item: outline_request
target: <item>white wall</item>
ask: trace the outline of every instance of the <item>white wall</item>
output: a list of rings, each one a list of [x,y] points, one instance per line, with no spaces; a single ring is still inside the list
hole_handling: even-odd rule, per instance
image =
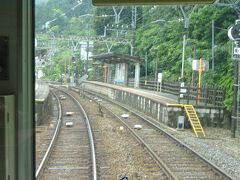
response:
[[[126,63],[118,63],[120,64],[116,64],[115,74],[114,83],[117,84],[126,84],[127,80],[127,76],[128,66]]]

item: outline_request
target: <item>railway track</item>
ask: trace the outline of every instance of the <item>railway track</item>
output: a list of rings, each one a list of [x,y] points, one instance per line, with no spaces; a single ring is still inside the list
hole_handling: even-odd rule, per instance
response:
[[[51,91],[51,95],[53,100],[53,106],[52,113],[51,117],[48,117],[48,119],[44,120],[43,124],[36,127],[36,169],[38,169],[40,165],[40,164],[43,160],[45,154],[50,144],[57,126],[59,118],[58,119],[59,113],[59,103],[57,100],[55,93]]]
[[[101,106],[105,108],[111,112],[115,116],[125,124],[139,140],[141,140],[145,147],[151,151],[160,159],[161,163],[172,177],[176,177],[172,179],[210,179],[214,180],[219,179],[232,179],[230,176],[208,161],[201,156],[192,149],[183,143],[179,141],[172,136],[163,129],[153,122],[140,115],[136,112],[129,110],[129,107],[126,107],[118,103],[103,98],[105,97],[100,96],[101,100]],[[139,125],[143,126],[141,130],[137,130],[133,128],[135,125]],[[122,118],[121,115],[124,114],[130,114],[130,118]],[[92,94],[88,97],[94,99],[96,96],[96,94]],[[118,108],[121,107],[121,109]]]
[[[99,118],[99,114],[96,114],[99,105],[90,103],[86,107],[91,117],[91,128],[93,131],[94,142],[96,149],[96,154],[97,172],[95,177],[106,180],[119,179],[124,176],[131,177],[131,179],[138,179],[143,177],[146,178],[164,180],[169,179],[165,171],[159,165],[140,145],[136,140],[125,131],[120,134],[116,133],[111,129],[110,131],[114,137],[109,137],[109,134],[104,134],[105,130],[109,128],[111,121],[115,127],[119,127],[119,121],[112,121],[113,116]],[[71,99],[67,99],[61,102],[63,106],[63,115],[67,113],[69,108],[74,114],[74,116],[69,116],[59,117],[60,121],[59,122],[62,126],[56,139],[52,146],[52,150],[49,151],[45,162],[42,166],[42,170],[38,170],[37,179],[93,179],[93,168],[90,167],[86,168],[87,164],[91,164],[90,160],[91,160],[89,153],[91,150],[87,148],[87,141],[85,141],[86,137],[86,127],[81,127],[76,129],[64,127],[65,123],[70,121],[73,122],[76,117],[77,108],[73,107]],[[78,135],[76,132],[85,132],[85,134]],[[57,94],[58,97],[62,96],[63,92]],[[71,141],[78,138],[78,142]],[[86,165],[80,167],[81,162]],[[77,98],[71,97],[78,102]],[[82,145],[85,149],[80,150]],[[74,122],[74,126],[77,127],[76,122]],[[82,143],[79,147],[79,141]]]
[[[79,94],[75,94],[75,97],[79,99],[82,103],[91,119],[91,125],[93,129],[93,133],[95,138],[95,142],[97,163],[98,175],[98,179],[110,180],[115,179],[121,179],[121,177],[128,177],[131,179],[156,179],[160,180],[173,179],[162,166],[154,156],[143,148],[141,142],[136,141],[136,140],[130,132],[123,129],[121,130],[122,125],[112,114],[107,111],[103,110],[104,115],[100,112],[98,103],[93,103],[91,99],[90,102],[88,99],[83,97],[79,98]]]
[[[46,154],[43,159],[36,173],[36,178],[39,179],[87,179],[85,180],[91,179],[95,180],[97,175],[96,176],[96,171],[95,152],[92,135],[90,124],[89,124],[87,115],[77,100],[69,94],[62,92],[58,91],[56,96],[67,97],[61,100],[62,111],[60,107],[60,113],[58,126],[55,132],[53,140],[51,142]],[[65,123],[72,124],[72,127],[67,127]],[[68,112],[72,112],[70,117]]]

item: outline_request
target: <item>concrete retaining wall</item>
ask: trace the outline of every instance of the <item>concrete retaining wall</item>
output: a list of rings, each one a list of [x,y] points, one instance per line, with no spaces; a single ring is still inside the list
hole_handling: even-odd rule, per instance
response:
[[[162,122],[172,127],[177,127],[177,122],[178,116],[184,116],[185,114],[183,108],[179,107],[170,107],[164,104],[152,99],[122,90],[97,84],[86,82],[82,83],[82,88],[89,91],[99,93],[113,100],[126,104],[135,109],[140,111],[153,118],[160,122]],[[198,107],[195,107],[200,120],[204,126],[222,126],[227,124],[224,121],[224,110],[222,109]],[[185,127],[190,126],[185,116]]]

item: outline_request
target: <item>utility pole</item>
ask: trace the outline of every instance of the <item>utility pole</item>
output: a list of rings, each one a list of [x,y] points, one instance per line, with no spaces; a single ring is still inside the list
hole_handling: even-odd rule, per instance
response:
[[[231,131],[231,137],[234,138],[235,138],[236,124],[236,123],[238,119],[237,109],[238,105],[238,85],[239,87],[238,80],[238,76],[239,62],[239,58],[237,58],[236,60],[235,58],[234,69],[234,77],[233,94],[233,107],[232,114]]]
[[[188,29],[189,25],[189,20],[182,6],[180,6],[180,8],[184,18],[184,27],[183,42],[182,56],[182,60],[181,75],[181,82],[183,82],[184,74],[184,68],[185,54],[186,38],[186,30]]]
[[[155,80],[157,83],[158,76],[157,78],[158,74],[158,65],[159,53],[157,51],[157,56],[155,64]]]
[[[132,9],[132,36],[131,51],[131,56],[133,56],[134,55],[135,41],[136,25],[137,14],[137,10],[136,6],[133,6]]]
[[[147,72],[148,66],[147,68],[148,64],[148,51],[146,49],[145,56],[145,79],[147,79]]]
[[[215,52],[214,47],[215,49],[214,35],[214,20],[212,20],[212,71],[214,71],[214,62],[215,64],[214,60],[215,62],[215,56],[214,58]]]
[[[115,6],[111,7],[113,8],[115,16],[115,24],[119,24],[120,18],[120,16],[124,8],[124,6],[121,6],[120,10],[118,13],[117,10]]]
[[[87,52],[86,50],[87,54],[86,61],[85,74],[88,74],[88,68],[89,54],[89,48],[90,34],[90,24],[88,24],[88,29],[87,42]]]
[[[119,25],[120,21],[120,16],[124,8],[124,6],[116,7],[117,6],[112,6],[112,8],[114,12],[115,22],[114,20],[114,25],[110,26],[108,23],[104,28],[104,33],[102,37],[103,40],[102,40],[105,44],[107,48],[108,53],[112,51],[111,50],[114,44],[118,43],[123,44],[129,44],[131,48],[131,55],[133,52],[133,45],[132,40],[127,40],[121,37],[122,33],[125,32],[129,31],[133,32],[133,27],[137,27],[135,25],[136,23],[133,23],[133,20],[132,21],[132,29],[128,29],[128,25],[126,29],[124,29],[123,25],[121,26]],[[104,40],[107,36],[107,31],[111,31],[116,32],[116,37],[114,38],[109,38],[108,40]],[[136,22],[136,16],[135,18],[135,22]],[[133,18],[133,14],[132,16],[132,20]]]
[[[117,26],[116,36],[118,37],[119,33],[118,27],[119,27],[120,16],[124,8],[124,6],[121,6],[120,10],[118,13],[116,7],[115,6],[111,7],[113,8],[115,16],[115,23]]]
[[[194,11],[197,6],[195,5],[192,9],[189,14],[186,13],[182,5],[180,7],[184,20],[183,19],[184,23],[184,27],[183,42],[182,58],[181,76],[181,82],[183,82],[184,74],[184,67],[185,55],[185,51],[186,41],[187,33],[189,26],[189,21],[191,13]]]
[[[49,76],[50,77],[52,76],[53,68],[53,63],[54,65],[53,58],[57,50],[56,43],[56,41],[55,36],[53,32],[48,33],[50,34],[51,38],[50,45],[50,49],[49,49],[47,57],[49,58],[49,63],[50,67]]]
[[[184,79],[183,81],[184,75],[184,68],[185,54],[186,39],[186,35],[184,31],[183,40],[183,45],[182,56],[182,60],[181,75],[181,80],[183,83]]]

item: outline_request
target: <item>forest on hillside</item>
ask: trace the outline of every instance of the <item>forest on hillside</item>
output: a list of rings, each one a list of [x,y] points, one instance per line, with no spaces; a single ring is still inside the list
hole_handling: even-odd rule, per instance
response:
[[[225,104],[228,109],[231,109],[232,99],[233,71],[232,48],[233,42],[229,40],[227,33],[230,26],[234,24],[239,15],[238,8],[225,4],[220,6],[217,4],[212,5],[166,6],[107,7],[93,7],[90,1],[85,0],[81,1],[71,0],[50,0],[45,3],[37,4],[35,10],[35,20],[36,38],[41,40],[50,41],[49,37],[53,37],[57,39],[59,37],[86,37],[89,41],[90,37],[95,37],[93,41],[93,47],[89,50],[94,54],[113,52],[122,53],[141,57],[141,78],[154,79],[157,72],[162,72],[164,76],[164,80],[178,82],[181,74],[183,51],[183,40],[185,35],[184,68],[184,82],[191,84],[197,84],[197,78],[192,78],[197,76],[197,72],[192,72],[192,61],[201,58],[209,62],[209,70],[203,73],[203,84],[223,87],[227,90],[227,94]],[[82,61],[80,56],[76,53],[63,42],[59,42],[59,49],[54,51],[51,55],[51,68],[46,67],[44,70],[44,78],[59,81],[62,74],[72,71],[76,71],[76,63],[79,76],[83,74],[84,68],[86,61]],[[97,41],[101,38],[111,39],[113,41]],[[70,61],[75,61],[75,67],[69,62]],[[88,68],[93,68],[89,60]]]

